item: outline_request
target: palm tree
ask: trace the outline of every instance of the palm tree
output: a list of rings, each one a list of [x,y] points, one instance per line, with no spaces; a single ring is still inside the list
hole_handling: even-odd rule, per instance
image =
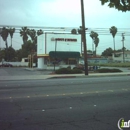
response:
[[[20,36],[22,37],[24,45],[26,42],[27,44],[29,30],[27,27],[22,27],[22,29],[20,31]]]
[[[28,35],[30,36],[33,43],[37,44],[37,37],[42,34],[43,34],[43,32],[40,28],[40,30],[37,30],[37,32],[33,29],[29,30],[28,28]]]
[[[37,47],[37,40],[38,36],[42,35],[43,33],[44,32],[40,29],[41,30],[37,30],[37,35],[34,40],[34,42],[36,45]],[[37,52],[37,48],[36,46],[36,50]]]
[[[71,32],[71,34],[77,34],[77,30],[76,29],[72,29]]]
[[[5,40],[6,49],[8,49],[7,37],[8,37],[9,32],[7,28],[5,27],[3,27],[1,32],[1,36],[3,40],[4,42]]]
[[[12,46],[12,41],[13,35],[15,31],[15,28],[11,28],[8,30],[11,38],[11,48]]]
[[[94,36],[94,31],[91,31],[90,36],[92,39],[92,52],[94,55],[94,38],[93,40]]]
[[[36,35],[36,31],[33,29],[29,30],[31,29],[28,30],[28,35],[30,36],[33,43],[34,43]]]
[[[92,39],[92,50],[94,55],[94,43],[95,45],[95,57],[96,55],[96,49],[98,45],[99,42],[98,33],[97,33],[93,31],[91,31],[90,36]]]
[[[37,46],[37,37],[42,34],[43,34],[43,32],[40,28],[40,30],[37,30],[37,32],[33,29],[29,30],[28,29],[28,34],[31,38],[33,44],[35,44],[35,48],[36,47],[34,50],[37,51],[37,47],[36,46]]]
[[[41,29],[37,31],[37,36],[41,35],[42,33],[43,35],[43,31]]]
[[[115,55],[115,36],[117,32],[117,28],[114,26],[113,26],[109,29],[111,34],[112,34],[114,47],[114,57]]]
[[[43,34],[43,32],[40,28],[40,30],[37,30],[37,35],[34,40],[34,43],[37,44],[37,37]]]
[[[95,48],[95,55],[96,57],[96,53],[97,47],[99,43],[99,38],[97,36],[94,40]]]

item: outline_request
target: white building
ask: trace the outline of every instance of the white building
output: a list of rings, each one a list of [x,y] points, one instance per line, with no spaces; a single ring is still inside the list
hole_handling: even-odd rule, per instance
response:
[[[114,62],[123,62],[123,52],[116,52],[114,57],[114,52],[112,56]],[[124,61],[126,62],[130,62],[130,51],[125,51],[124,54]]]
[[[80,56],[83,49],[82,45],[81,44],[81,35],[68,34],[54,33],[45,33],[45,34],[38,36],[37,50],[38,64],[38,68],[42,69],[46,69],[47,67],[47,65],[49,65],[53,63],[53,61],[57,61],[59,64],[59,62],[65,64],[76,64],[77,61]]]

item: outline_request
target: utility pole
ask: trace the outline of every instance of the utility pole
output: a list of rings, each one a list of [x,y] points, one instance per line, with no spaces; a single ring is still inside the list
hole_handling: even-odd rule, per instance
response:
[[[82,33],[84,48],[84,59],[85,71],[85,75],[88,75],[88,68],[87,55],[87,50],[86,52],[87,48],[86,43],[86,39],[85,26],[85,22],[84,9],[84,4],[83,0],[81,0],[81,12],[82,26]]]
[[[122,47],[123,51],[123,64],[125,62],[124,51],[124,39],[125,41],[124,33],[122,33],[122,41],[123,49]]]

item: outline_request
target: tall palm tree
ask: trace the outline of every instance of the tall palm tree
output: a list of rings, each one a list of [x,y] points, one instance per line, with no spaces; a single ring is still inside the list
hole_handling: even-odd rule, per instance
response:
[[[112,34],[114,47],[114,57],[115,55],[115,36],[118,30],[117,29],[115,26],[113,26],[109,29],[111,34]]]
[[[7,39],[9,32],[7,28],[5,27],[3,27],[1,32],[1,36],[3,40],[4,42],[5,40],[6,49],[8,49],[8,44]]]
[[[71,34],[77,34],[77,30],[76,29],[72,29],[71,32]]]
[[[28,33],[29,37],[30,36],[33,43],[34,43],[35,38],[36,36],[36,31],[33,29],[30,30],[29,28]]]
[[[22,29],[20,31],[20,36],[22,37],[24,45],[26,42],[27,44],[29,30],[27,27],[22,27]]]
[[[40,30],[37,30],[37,35],[34,40],[34,43],[37,44],[37,37],[43,34],[43,32],[40,28]]]
[[[97,36],[94,40],[95,48],[95,55],[96,57],[96,53],[99,42],[99,38]]]
[[[11,48],[12,46],[12,41],[13,35],[15,31],[15,28],[10,28],[8,29],[11,39]]]
[[[98,33],[97,33],[93,31],[91,31],[90,36],[92,39],[92,50],[94,55],[94,43],[95,45],[95,57],[96,55],[96,49],[98,45],[99,42]]]
[[[30,31],[29,29],[28,34],[31,38],[33,44],[35,44],[35,48],[36,46],[35,51],[37,51],[37,46],[36,48],[37,44],[37,37],[42,34],[43,34],[43,31],[41,29],[36,31],[33,29],[31,30]]]
[[[41,35],[42,33],[43,35],[43,31],[41,29],[37,31],[37,36]]]
[[[30,36],[33,43],[37,44],[37,37],[42,34],[43,34],[43,31],[40,29],[39,31],[38,29],[36,33],[36,30],[32,29],[30,29],[32,30],[28,29],[28,35]]]
[[[40,29],[41,30],[37,30],[37,35],[34,40],[35,45],[37,46],[37,40],[38,36],[42,35],[43,33],[44,32]],[[36,46],[36,50],[37,52],[37,48]]]
[[[94,36],[94,31],[91,31],[90,36],[92,39],[92,52],[94,55],[94,38],[93,40]]]

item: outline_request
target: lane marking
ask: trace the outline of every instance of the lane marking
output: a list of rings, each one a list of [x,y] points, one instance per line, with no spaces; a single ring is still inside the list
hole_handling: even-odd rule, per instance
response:
[[[64,94],[66,93],[62,94],[58,94],[44,95],[33,95],[30,97],[31,96],[26,96],[12,97],[1,97],[0,100],[13,98],[14,99],[27,98],[35,98],[38,97],[36,98],[40,97],[38,98],[43,97],[50,97],[48,96],[53,97],[54,97],[58,96],[56,97],[61,96],[70,96],[79,95],[83,94],[81,95],[85,94],[84,95],[90,94],[103,93],[115,92],[119,92],[123,90],[124,91],[130,91],[130,89],[121,89],[114,91],[115,90],[110,90],[98,91],[84,92],[68,93]]]
[[[121,89],[124,91],[128,91],[128,89]]]
[[[115,92],[112,90],[107,90],[110,92]]]

